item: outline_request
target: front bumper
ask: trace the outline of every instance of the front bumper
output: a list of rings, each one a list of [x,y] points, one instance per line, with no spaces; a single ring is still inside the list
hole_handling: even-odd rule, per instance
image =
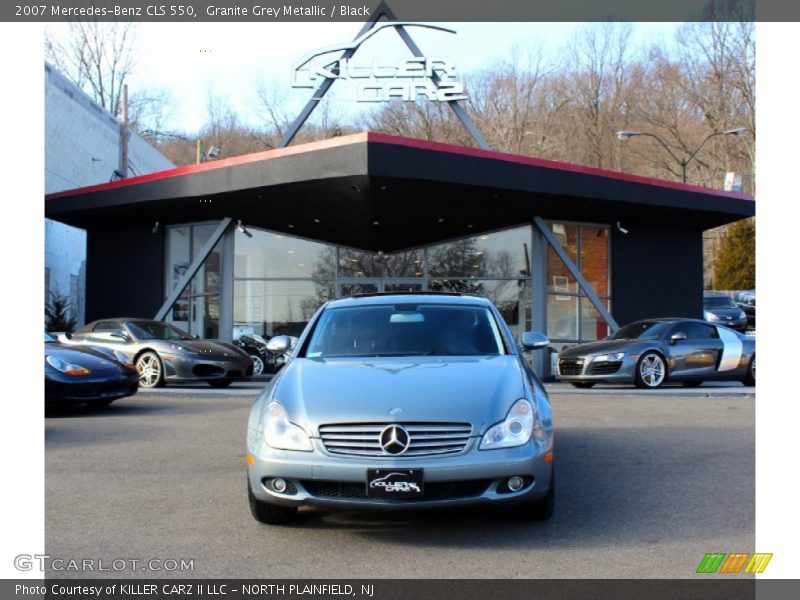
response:
[[[591,356],[583,357],[566,357],[570,359],[583,361],[579,373],[573,369],[566,373],[562,373],[561,356],[558,360],[558,369],[555,376],[559,381],[570,382],[622,383],[633,383],[638,355],[631,357],[627,355],[620,361],[613,363],[599,363],[591,362]]]
[[[63,374],[47,374],[45,378],[45,405],[66,404],[79,404],[93,401],[114,400],[133,395],[138,391],[139,383],[139,377],[137,371],[133,370],[129,373],[112,377],[73,377]]]
[[[200,380],[205,381],[217,379],[247,380],[253,375],[253,361],[248,357],[238,357],[221,360],[207,359],[203,357],[197,357],[172,354],[162,354],[161,358],[164,366],[165,380],[169,382],[187,382]]]
[[[737,330],[742,330],[746,329],[748,323],[748,319],[746,313],[745,316],[741,318],[733,319],[728,320],[724,318],[718,319],[708,319],[708,322],[717,325],[725,326],[726,327]]]
[[[251,430],[247,447],[253,463],[247,468],[250,487],[256,499],[284,506],[321,506],[347,508],[405,509],[463,505],[516,503],[540,499],[549,489],[552,470],[552,434],[515,448],[482,451],[477,449],[479,438],[472,438],[464,452],[457,455],[395,459],[332,456],[326,453],[317,438],[313,440],[314,452],[304,452],[275,450],[263,444],[258,433]],[[386,500],[366,497],[367,469],[424,469],[425,496],[416,499]],[[522,476],[527,484],[518,492],[509,492],[503,483],[513,475]],[[277,477],[285,479],[290,485],[286,493],[277,493],[264,482]]]

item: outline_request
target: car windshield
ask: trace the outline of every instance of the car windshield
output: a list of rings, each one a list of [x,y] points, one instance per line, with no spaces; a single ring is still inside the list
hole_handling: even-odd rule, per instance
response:
[[[506,353],[498,326],[490,310],[482,306],[431,304],[395,304],[334,308],[324,311],[311,337],[305,356],[311,358],[372,356],[450,356],[497,355]]]
[[[44,335],[45,339],[45,343],[52,343],[57,341],[54,337],[49,334],[50,333],[45,332]]]
[[[640,321],[628,325],[618,330],[611,338],[614,340],[637,339],[658,339],[671,327],[672,323],[663,321]]]
[[[710,296],[704,298],[704,308],[708,309],[721,308],[736,308],[736,305],[732,299],[726,296]]]
[[[194,339],[182,330],[168,323],[153,321],[131,321],[126,324],[136,338],[140,340],[149,340],[153,339],[168,340],[189,340]]]

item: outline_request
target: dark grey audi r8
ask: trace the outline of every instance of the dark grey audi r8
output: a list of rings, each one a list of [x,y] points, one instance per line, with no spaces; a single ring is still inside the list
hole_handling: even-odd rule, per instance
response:
[[[632,383],[641,388],[656,388],[667,382],[678,382],[688,386],[697,386],[706,381],[737,380],[749,386],[755,385],[755,339],[722,326],[695,319],[673,319],[640,320],[624,327],[606,340],[577,345],[562,350],[558,357],[557,379],[572,383],[575,387],[588,388],[598,383]]]
[[[247,380],[253,375],[253,362],[246,352],[231,344],[214,340],[198,340],[171,324],[159,321],[133,318],[116,318],[91,322],[70,335],[61,335],[60,340],[67,344],[89,345],[117,351],[128,357],[138,370],[140,387],[151,388],[170,383],[205,381],[213,387],[224,387],[237,380]]]
[[[374,295],[333,300],[324,305],[310,321],[285,367],[267,386],[251,409],[247,434],[248,492],[253,518],[268,524],[287,522],[302,505],[343,509],[451,507],[478,504],[503,506],[523,519],[544,520],[552,515],[554,494],[552,413],[547,394],[523,356],[523,351],[547,347],[547,337],[533,332],[524,333],[519,347],[495,306],[483,298],[453,294],[414,293],[406,295]],[[289,337],[280,336],[269,341],[278,352],[290,347]]]

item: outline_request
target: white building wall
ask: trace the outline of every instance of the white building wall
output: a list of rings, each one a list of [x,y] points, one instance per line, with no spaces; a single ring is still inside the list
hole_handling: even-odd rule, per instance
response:
[[[45,194],[86,186],[109,182],[121,168],[121,128],[119,122],[55,69],[45,63]],[[86,235],[84,230],[46,219],[45,244],[46,294],[56,291],[69,297],[73,315],[81,325],[84,319],[85,285]],[[171,168],[175,166],[138,135],[132,132],[129,136],[129,177]]]

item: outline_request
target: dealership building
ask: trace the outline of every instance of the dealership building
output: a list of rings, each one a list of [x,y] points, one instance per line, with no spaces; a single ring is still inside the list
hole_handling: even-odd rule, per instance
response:
[[[45,217],[86,230],[86,321],[125,315],[164,319],[200,337],[230,339],[246,331],[265,335],[298,334],[317,308],[329,298],[362,293],[432,290],[480,294],[495,302],[514,334],[533,329],[547,333],[557,350],[562,344],[601,339],[616,327],[641,318],[671,316],[702,317],[703,273],[703,231],[755,215],[752,196],[497,152],[372,133],[363,133],[163,171],[51,194],[45,198]],[[550,376],[551,362],[541,353],[534,363],[541,375]]]

